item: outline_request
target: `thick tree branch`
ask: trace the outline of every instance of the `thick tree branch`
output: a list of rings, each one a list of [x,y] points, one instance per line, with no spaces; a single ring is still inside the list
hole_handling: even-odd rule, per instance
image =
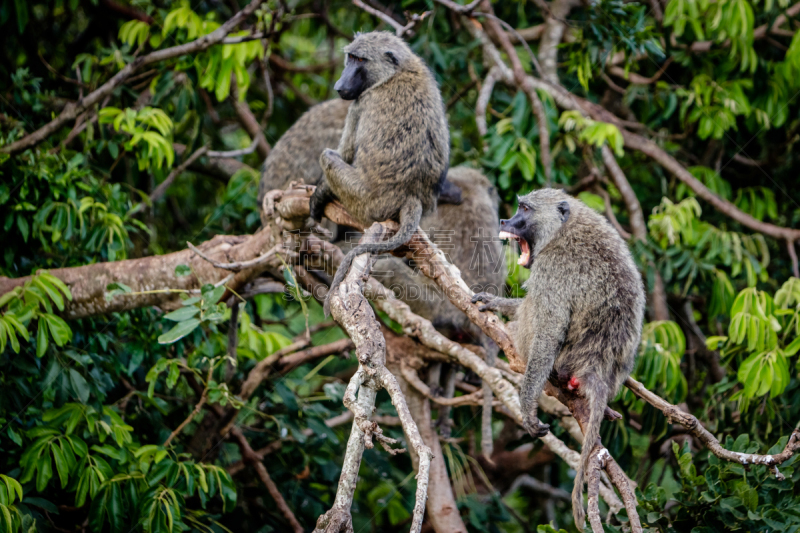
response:
[[[178,294],[194,290],[199,290],[203,283],[218,283],[231,276],[229,271],[217,268],[187,249],[169,254],[113,262],[97,263],[78,267],[55,269],[49,271],[69,286],[73,297],[72,301],[65,302],[65,310],[62,315],[66,318],[73,319],[152,306],[168,308],[179,304]],[[217,260],[249,261],[275,246],[275,236],[266,231],[261,231],[251,236],[231,236],[219,235],[197,247],[207,256]],[[276,254],[270,261],[246,268],[232,276],[224,284],[235,291],[269,267],[279,268],[281,263]],[[133,293],[119,295],[110,300],[105,299],[106,287],[112,283],[121,283],[131,288]],[[0,295],[28,281],[29,277],[11,278],[0,277]],[[178,265],[191,266],[192,274],[180,277],[176,276],[175,270]]]
[[[78,102],[68,104],[57,118],[30,134],[19,140],[2,147],[0,151],[10,154],[15,154],[38,144],[54,133],[66,123],[74,119],[86,110],[97,104],[106,96],[110,94],[133,74],[144,66],[177,57],[202,51],[221,42],[228,34],[257,9],[263,0],[252,0],[251,3],[214,31],[189,43],[156,51],[135,59],[114,76],[110,80]]]

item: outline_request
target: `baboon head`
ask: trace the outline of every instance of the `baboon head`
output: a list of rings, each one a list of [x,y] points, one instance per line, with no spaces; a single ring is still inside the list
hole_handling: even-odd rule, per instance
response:
[[[355,100],[365,91],[388,80],[401,70],[407,67],[416,57],[405,42],[394,34],[376,31],[362,34],[356,34],[354,41],[345,47],[345,68],[340,78],[336,83],[334,88],[343,100]]]
[[[520,244],[521,254],[517,264],[529,269],[534,258],[556,235],[560,228],[569,220],[571,208],[570,204],[575,200],[562,191],[555,189],[541,189],[518,198],[518,211],[510,220],[500,220],[500,238],[516,240]]]

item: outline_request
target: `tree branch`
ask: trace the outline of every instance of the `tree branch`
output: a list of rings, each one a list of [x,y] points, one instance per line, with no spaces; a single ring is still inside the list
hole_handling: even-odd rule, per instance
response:
[[[800,429],[795,428],[791,434],[783,451],[773,455],[748,454],[730,451],[722,447],[718,439],[701,424],[695,416],[685,412],[646,389],[643,384],[630,377],[626,380],[625,385],[638,397],[662,412],[670,423],[677,423],[682,425],[720,459],[745,465],[765,465],[771,468],[777,479],[781,480],[785,479],[776,467],[790,458],[800,449]]]
[[[181,174],[194,162],[205,154],[208,150],[207,146],[203,146],[190,155],[184,162],[170,172],[166,179],[154,189],[150,195],[150,200],[155,201],[161,198],[177,177]]]
[[[276,504],[279,510],[289,523],[295,533],[303,533],[303,529],[284,499],[274,482],[270,477],[266,468],[261,459],[252,448],[246,438],[238,427],[231,428],[231,434],[235,439],[240,448],[243,459],[254,467],[259,477],[266,487]]]
[[[256,10],[263,0],[252,0],[251,3],[214,31],[189,43],[156,51],[135,59],[103,85],[78,102],[68,104],[56,118],[44,126],[19,140],[2,147],[0,151],[9,154],[15,154],[38,144],[54,133],[69,121],[74,119],[86,110],[100,102],[105,96],[110,94],[129,77],[144,66],[188,54],[199,52],[219,43],[237,26]]]

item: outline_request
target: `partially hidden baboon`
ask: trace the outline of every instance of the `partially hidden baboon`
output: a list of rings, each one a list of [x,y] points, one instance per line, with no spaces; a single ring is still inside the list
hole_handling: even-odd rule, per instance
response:
[[[525,429],[533,436],[544,436],[550,427],[537,419],[537,400],[547,380],[557,383],[568,383],[568,388],[576,389],[586,398],[590,411],[579,467],[572,494],[573,512],[577,528],[583,529],[585,517],[582,499],[584,475],[591,452],[597,443],[606,405],[617,393],[632,369],[640,340],[645,302],[643,283],[626,244],[607,220],[576,199],[559,190],[542,189],[520,197],[518,211],[511,220],[500,220],[500,237],[518,241],[521,249],[519,264],[531,271],[525,284],[526,298],[515,300],[477,293],[472,300],[485,302],[479,309],[498,311],[517,318],[516,347],[527,362],[521,393]]]
[[[312,220],[320,221],[326,203],[335,198],[339,199],[351,215],[365,226],[378,222],[393,220],[401,223],[397,233],[387,241],[360,245],[347,254],[336,274],[325,302],[325,313],[329,314],[330,297],[346,274],[354,256],[364,253],[381,253],[390,251],[407,242],[417,227],[422,216],[436,209],[438,196],[447,173],[449,161],[449,132],[441,95],[431,72],[422,60],[414,54],[403,40],[388,32],[371,32],[358,35],[344,50],[346,54],[345,69],[334,87],[342,98],[353,101],[348,112],[338,151],[326,149],[319,158],[325,178],[317,187],[310,202]]]
[[[342,133],[350,102],[342,99],[334,99],[315,105],[300,117],[281,137],[270,152],[262,167],[258,198],[260,207],[264,196],[268,191],[276,189],[285,189],[291,181],[302,181],[309,185],[318,185],[324,175],[319,164],[319,156],[325,149],[338,146]]]

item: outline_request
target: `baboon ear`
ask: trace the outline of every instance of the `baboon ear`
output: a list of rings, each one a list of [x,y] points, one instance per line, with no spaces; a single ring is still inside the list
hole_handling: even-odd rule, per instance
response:
[[[385,55],[390,62],[395,65],[398,65],[399,62],[394,53],[390,51],[386,51],[388,52],[385,52]]]
[[[558,203],[557,209],[561,217],[561,222],[564,223],[567,221],[570,215],[570,210],[569,203],[565,200]]]

